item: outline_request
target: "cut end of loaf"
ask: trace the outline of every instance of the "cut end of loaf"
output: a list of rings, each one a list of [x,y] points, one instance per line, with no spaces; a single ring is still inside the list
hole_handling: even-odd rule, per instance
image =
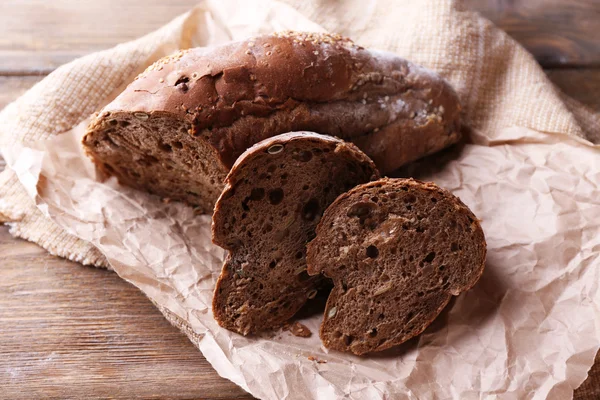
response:
[[[182,201],[195,207],[199,213],[211,213],[222,188],[226,170],[220,163],[214,149],[201,140],[191,136],[191,124],[163,113],[129,112],[104,112],[93,121],[83,139],[83,144],[87,153],[104,175],[117,177],[120,183],[170,199]]]
[[[360,354],[383,350],[402,343],[422,332],[437,316],[453,296],[471,288],[482,274],[485,260],[486,246],[483,232],[475,216],[458,198],[433,184],[404,179],[382,179],[355,188],[339,197],[328,209],[318,227],[316,239],[309,244],[307,258],[309,274],[323,274],[333,279],[334,287],[328,300],[320,333],[325,346],[332,349]]]

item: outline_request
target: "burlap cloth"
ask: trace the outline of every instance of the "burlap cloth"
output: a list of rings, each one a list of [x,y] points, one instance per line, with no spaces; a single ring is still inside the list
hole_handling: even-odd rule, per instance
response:
[[[561,92],[551,84],[533,57],[507,35],[481,16],[464,8],[460,1],[420,0],[366,2],[362,0],[283,0],[305,16],[328,30],[350,37],[363,46],[389,50],[434,70],[451,82],[458,92],[465,111],[464,117],[472,138],[494,144],[494,133],[507,128],[518,127],[544,134],[573,136],[593,146],[600,141],[600,117]],[[227,21],[227,7],[235,7],[235,0],[219,3],[202,2],[193,10],[143,38],[83,57],[59,68],[0,113],[0,147],[17,142],[28,143],[51,137],[72,128],[109,101],[138,73],[157,59],[180,48],[211,45],[202,40],[209,10],[223,9],[222,13],[212,17],[221,18],[235,30],[236,21]],[[9,225],[11,234],[37,243],[53,254],[88,265],[110,268],[104,256],[92,245],[69,234],[44,217],[24,190],[13,171],[7,168],[0,176],[0,220]],[[199,339],[183,321],[159,307],[168,320],[188,335],[197,346]]]

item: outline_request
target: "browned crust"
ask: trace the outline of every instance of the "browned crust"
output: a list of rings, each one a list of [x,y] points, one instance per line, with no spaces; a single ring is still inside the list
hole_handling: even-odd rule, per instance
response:
[[[283,32],[258,37],[213,48],[185,50],[160,60],[145,71],[116,99],[103,110],[90,126],[89,132],[99,129],[111,113],[144,112],[152,116],[156,113],[165,113],[189,122],[192,126],[192,134],[213,146],[225,172],[246,148],[267,137],[289,131],[308,130],[340,137],[354,142],[373,159],[383,173],[389,172],[408,162],[459,141],[460,104],[454,90],[440,77],[414,64],[393,55],[369,51],[338,35],[307,33]]]

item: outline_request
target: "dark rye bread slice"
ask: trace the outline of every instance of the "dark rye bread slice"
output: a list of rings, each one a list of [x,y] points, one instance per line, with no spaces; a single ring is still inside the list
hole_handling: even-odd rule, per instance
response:
[[[420,333],[436,318],[452,297],[472,287],[482,274],[486,255],[486,244],[483,232],[475,215],[456,197],[432,183],[426,183],[410,179],[383,179],[361,185],[342,195],[327,209],[317,229],[317,236],[307,247],[308,274],[317,276],[321,273],[333,279],[334,287],[328,299],[320,332],[323,343],[328,348],[358,354],[380,351],[404,342]]]
[[[83,142],[88,154],[105,174],[116,176],[121,183],[197,206],[200,211],[210,213],[223,187],[223,180],[238,156],[252,145],[268,137],[291,131],[313,131],[338,137],[353,142],[374,160],[379,169],[384,173],[458,141],[460,107],[456,93],[441,77],[419,66],[388,53],[367,50],[338,35],[315,33],[282,32],[206,49],[189,49],[162,59],[147,69],[92,121]]]
[[[306,243],[314,237],[316,227],[325,209],[338,195],[359,184],[378,178],[379,174],[373,162],[355,146],[332,137],[307,132],[282,134],[265,140],[248,149],[235,163],[225,182],[226,186],[215,207],[212,229],[213,242],[229,251],[216,286],[213,303],[214,317],[221,326],[244,335],[279,327],[297,312],[308,299],[315,296],[321,280],[320,276],[309,277],[306,271]]]

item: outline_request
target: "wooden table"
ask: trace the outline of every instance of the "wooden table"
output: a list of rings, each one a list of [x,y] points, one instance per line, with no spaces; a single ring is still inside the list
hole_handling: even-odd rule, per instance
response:
[[[219,377],[186,337],[169,324],[142,293],[110,272],[82,266],[50,255],[34,244],[12,238],[5,226],[0,229],[0,399],[116,397],[121,398],[166,398],[241,399],[252,398],[235,385]],[[194,5],[197,0],[93,0],[3,0],[0,15],[0,110],[59,65],[80,56],[135,38],[160,26]],[[562,90],[600,112],[600,0],[468,0],[472,7],[483,12],[528,48],[547,70],[549,76]],[[575,399],[600,399],[600,361],[590,372],[590,377],[575,394]]]

